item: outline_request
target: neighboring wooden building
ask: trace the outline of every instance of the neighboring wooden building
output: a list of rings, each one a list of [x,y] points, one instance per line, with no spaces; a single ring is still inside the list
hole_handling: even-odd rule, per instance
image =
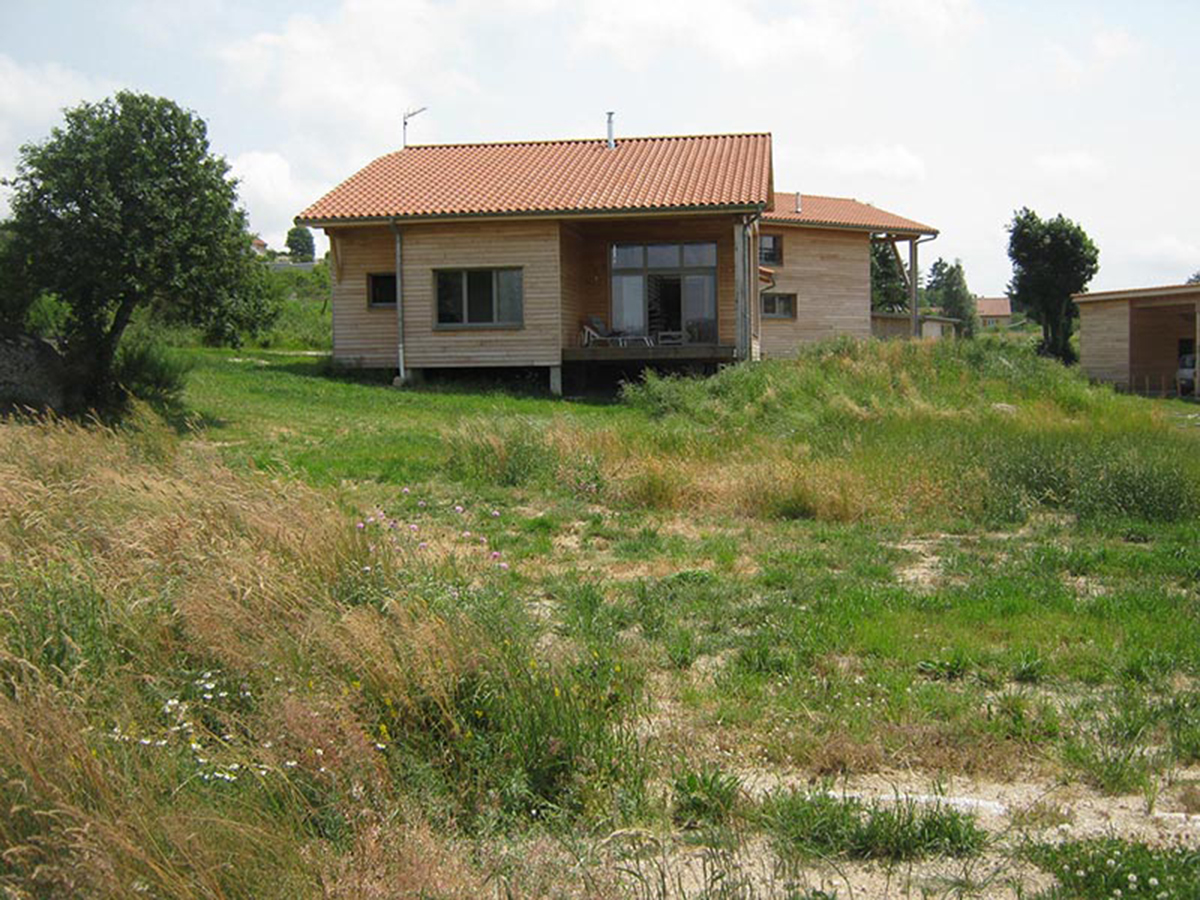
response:
[[[675,361],[718,362],[794,353],[799,344],[836,334],[870,336],[869,250],[871,238],[913,241],[936,230],[852,200],[774,192],[770,135],[750,134],[409,147],[377,159],[308,208],[295,223],[325,229],[331,246],[334,360],[345,365],[398,369],[402,380],[421,370],[446,367],[541,366],[549,369],[552,390],[560,390],[563,364]]]
[[[912,319],[910,313],[873,311],[870,316],[871,335],[881,340],[896,339],[910,339],[914,336],[912,330]],[[920,314],[918,318],[920,332],[916,337],[927,339],[939,339],[956,335],[960,320],[953,318],[930,314]]]
[[[979,297],[976,301],[977,314],[982,327],[1008,327],[1012,320],[1012,315],[1010,298],[1006,296],[1000,297]]]
[[[1072,296],[1079,309],[1081,366],[1091,379],[1115,384],[1124,389],[1145,393],[1169,393],[1176,390],[1181,357],[1195,354],[1200,338],[1200,284],[1182,285],[1080,294]],[[1196,392],[1197,380],[1193,375],[1189,390]]]

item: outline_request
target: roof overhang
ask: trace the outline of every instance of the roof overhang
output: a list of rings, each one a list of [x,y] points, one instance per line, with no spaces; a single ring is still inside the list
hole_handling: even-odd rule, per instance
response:
[[[1200,300],[1200,284],[1185,284],[1155,287],[1130,289],[1089,293],[1078,293],[1072,295],[1072,299],[1076,304],[1107,301],[1129,301],[1145,299],[1171,298]]]
[[[307,218],[298,216],[293,220],[296,225],[321,228],[397,224],[443,223],[452,221],[557,219],[648,218],[667,216],[689,216],[735,214],[761,214],[765,204],[744,205],[664,207],[638,207],[621,209],[583,210],[576,209],[525,211],[502,211],[478,213],[453,213],[420,215],[320,218]]]
[[[935,229],[922,230],[882,229],[878,226],[841,223],[834,222],[802,221],[775,218],[767,214],[762,217],[762,226],[770,227],[801,228],[815,230],[834,230],[866,233],[879,240],[901,239],[906,240],[923,236],[936,236],[941,233]]]

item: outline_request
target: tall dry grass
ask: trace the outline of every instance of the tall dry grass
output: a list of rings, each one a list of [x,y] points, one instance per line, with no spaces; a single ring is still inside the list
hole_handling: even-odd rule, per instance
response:
[[[537,661],[534,628],[491,564],[456,555],[452,542],[427,533],[421,553],[400,538],[398,523],[377,510],[360,529],[341,498],[289,480],[232,470],[203,442],[182,442],[152,414],[142,409],[121,429],[50,420],[0,423],[0,888],[10,896],[128,897],[479,896],[484,881],[461,836],[528,824],[530,814],[618,820],[643,802],[646,773],[640,747],[622,712],[566,661],[559,667]]]
[[[1194,440],[1142,401],[1089,385],[1080,374],[1009,343],[982,340],[970,342],[832,342],[804,350],[797,359],[731,367],[708,379],[647,375],[643,382],[625,387],[624,402],[643,417],[625,416],[612,425],[591,427],[566,419],[500,424],[486,418],[461,426],[449,436],[452,472],[479,483],[533,484],[592,496],[614,504],[668,510],[703,510],[766,518],[807,518],[843,522],[865,520],[908,527],[937,528],[1021,522],[1038,508],[1053,508],[1087,518],[1175,520],[1200,513],[1200,460]]]

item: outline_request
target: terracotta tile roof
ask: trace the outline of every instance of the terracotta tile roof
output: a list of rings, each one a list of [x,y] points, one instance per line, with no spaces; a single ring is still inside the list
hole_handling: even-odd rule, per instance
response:
[[[344,220],[401,217],[453,216],[723,207],[763,207],[771,202],[771,139],[769,133],[680,137],[623,138],[610,150],[603,139],[513,143],[413,146],[380,157],[330,191],[298,216],[296,222],[311,224]]]
[[[1010,300],[1006,295],[1002,297],[985,298],[983,297],[977,298],[976,305],[978,315],[982,317],[995,317],[1010,316],[1012,315]]]
[[[796,225],[825,226],[880,232],[908,232],[922,234],[938,234],[937,229],[852,199],[801,194],[800,212],[796,211],[796,192],[774,192],[774,209],[764,215],[764,222]]]

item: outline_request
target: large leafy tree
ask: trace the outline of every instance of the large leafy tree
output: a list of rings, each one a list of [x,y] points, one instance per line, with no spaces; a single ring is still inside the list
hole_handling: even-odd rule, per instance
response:
[[[1099,251],[1082,227],[1061,215],[1045,220],[1026,207],[1017,212],[1008,228],[1010,234],[1009,255],[1013,265],[1013,277],[1007,290],[1015,304],[1043,327],[1042,352],[1069,363],[1075,359],[1070,343],[1074,317],[1078,317],[1078,310],[1070,295],[1083,291],[1098,270]]]
[[[214,339],[228,338],[270,323],[274,310],[264,269],[255,261],[227,163],[210,152],[204,121],[169,100],[125,91],[98,103],[86,103],[65,112],[65,121],[44,143],[22,146],[13,186],[12,210],[0,268],[9,289],[4,290],[5,322],[17,322],[36,296],[49,291],[68,307],[64,348],[89,405],[102,406],[117,398],[113,364],[122,337],[138,309],[149,308],[169,320],[201,327]]]
[[[975,297],[969,290],[961,260],[956,260],[952,265],[939,257],[931,266],[925,289],[926,302],[930,305],[939,308],[943,315],[960,320],[963,335],[969,337],[974,336],[978,323]]]
[[[900,312],[908,310],[908,290],[903,271],[897,259],[892,245],[886,242],[878,241],[871,244],[870,272],[871,276],[871,295],[872,309],[885,312]]]
[[[307,227],[295,226],[288,231],[285,242],[291,258],[294,262],[310,262],[314,259],[315,249],[313,235]]]
[[[1190,276],[1187,281],[1188,284],[1200,284],[1200,271],[1197,271]]]

